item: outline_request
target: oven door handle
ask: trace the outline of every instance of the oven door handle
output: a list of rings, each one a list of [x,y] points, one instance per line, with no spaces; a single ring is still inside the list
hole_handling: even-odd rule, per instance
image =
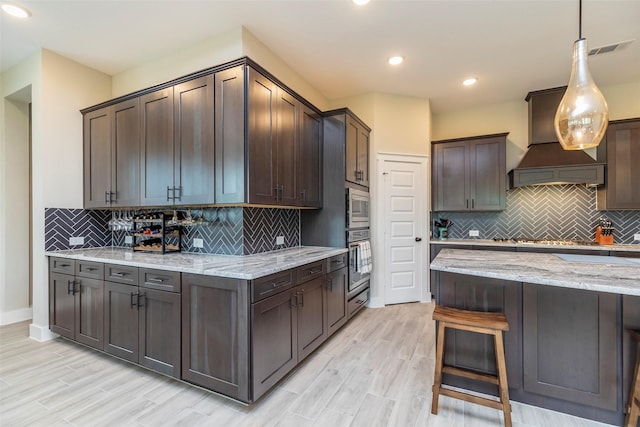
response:
[[[350,250],[351,250],[352,256],[352,268],[354,272],[358,272],[358,245],[354,245]]]

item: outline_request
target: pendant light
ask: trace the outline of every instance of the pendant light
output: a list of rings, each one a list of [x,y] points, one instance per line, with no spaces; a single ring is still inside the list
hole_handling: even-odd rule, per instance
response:
[[[593,80],[588,67],[588,52],[586,39],[582,38],[582,0],[579,0],[579,38],[574,42],[572,70],[567,89],[557,110],[554,121],[554,128],[560,143],[565,150],[580,150],[595,147],[599,144],[603,137],[608,124],[608,108],[605,99]]]

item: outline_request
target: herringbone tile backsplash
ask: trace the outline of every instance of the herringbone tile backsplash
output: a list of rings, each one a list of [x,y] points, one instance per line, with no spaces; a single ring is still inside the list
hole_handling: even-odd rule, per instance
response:
[[[300,219],[298,210],[231,207],[214,208],[192,209],[191,214],[195,221],[201,218],[205,221],[197,225],[183,228],[182,247],[183,252],[235,255],[247,255],[300,245]],[[92,211],[80,209],[69,209],[47,208],[45,212],[45,232],[46,240],[45,247],[46,251],[106,246],[131,247],[124,241],[128,233],[124,231],[109,231],[108,223],[112,216],[111,211]],[[69,243],[69,237],[85,236],[85,244],[71,247]],[[196,248],[193,243],[195,237],[203,240],[203,248]],[[284,236],[284,245],[275,244],[277,236]]]
[[[516,188],[507,191],[506,210],[499,212],[437,212],[432,214],[432,220],[443,218],[450,219],[453,223],[449,230],[449,239],[469,239],[469,230],[479,230],[480,234],[479,239],[527,237],[525,238],[588,240],[593,240],[596,226],[601,216],[612,221],[615,229],[614,238],[617,244],[633,244],[633,233],[640,233],[640,210],[628,211],[596,211],[596,190],[578,185],[555,185],[553,186],[536,186]]]

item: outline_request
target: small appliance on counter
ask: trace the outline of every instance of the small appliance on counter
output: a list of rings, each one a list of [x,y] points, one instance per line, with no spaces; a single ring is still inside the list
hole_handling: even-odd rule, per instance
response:
[[[614,235],[613,237],[614,229],[613,224],[611,221],[604,218],[600,218],[596,227],[595,234],[595,240],[598,244],[603,245],[614,245]]]

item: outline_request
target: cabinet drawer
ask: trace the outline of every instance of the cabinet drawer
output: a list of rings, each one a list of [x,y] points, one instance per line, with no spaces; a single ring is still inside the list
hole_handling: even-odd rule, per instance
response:
[[[95,279],[99,280],[103,280],[104,276],[104,264],[99,262],[87,261],[76,261],[76,276]]]
[[[173,292],[181,293],[181,279],[180,272],[141,268],[139,270],[139,285],[148,288]]]
[[[105,264],[105,281],[134,285],[138,285],[138,268],[136,267],[119,265]]]
[[[326,264],[326,260],[319,261],[301,266],[296,269],[297,285],[313,279],[322,276],[325,272]]]
[[[363,307],[369,299],[369,293],[370,289],[368,288],[362,292],[348,302],[348,312],[350,317]]]
[[[335,271],[347,266],[347,258],[348,254],[346,251],[345,253],[333,256],[327,259],[327,265],[326,269],[327,273]]]
[[[50,269],[52,272],[56,272],[64,274],[75,275],[75,260],[70,259],[50,257]]]
[[[295,269],[292,269],[256,279],[253,282],[251,291],[252,293],[252,302],[258,301],[281,292],[294,286],[295,284]]]

